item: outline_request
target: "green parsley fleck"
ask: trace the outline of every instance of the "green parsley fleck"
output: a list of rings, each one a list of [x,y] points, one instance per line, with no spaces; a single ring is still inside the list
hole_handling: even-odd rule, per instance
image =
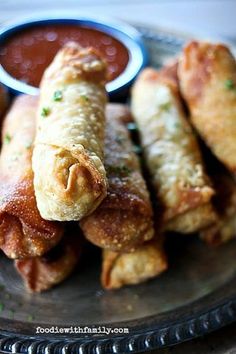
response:
[[[233,81],[234,80],[228,79],[225,81],[225,87],[227,90],[231,90],[236,89],[235,85]]]
[[[34,320],[34,316],[30,314],[29,316],[28,314],[27,320],[31,322],[32,321]]]
[[[11,297],[12,296],[8,293],[6,293],[5,296],[6,299],[10,299]]]
[[[136,123],[132,122],[128,123],[127,126],[128,130],[132,131],[136,131],[137,130],[137,126]]]
[[[0,311],[1,313],[4,309],[4,304],[2,303],[0,303]]]
[[[50,113],[51,111],[49,107],[43,107],[41,112],[41,116],[43,117],[47,117]]]
[[[12,138],[11,137],[7,132],[4,138],[4,142],[7,144],[9,144]]]
[[[62,92],[61,90],[58,90],[54,92],[53,99],[55,102],[61,101],[63,97]]]
[[[88,99],[90,98],[85,95],[81,95],[80,97],[83,101],[87,102],[91,101]]]
[[[5,286],[1,284],[0,287],[0,291],[1,291],[5,290]]]
[[[167,102],[160,105],[161,112],[162,111],[169,111],[171,107],[171,102]]]

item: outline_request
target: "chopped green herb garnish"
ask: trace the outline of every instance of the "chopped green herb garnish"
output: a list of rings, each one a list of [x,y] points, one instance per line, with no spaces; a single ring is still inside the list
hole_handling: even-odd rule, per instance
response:
[[[225,82],[225,88],[229,90],[232,90],[236,88],[234,83],[233,80],[229,79],[228,78]]]
[[[85,102],[89,102],[89,97],[88,97],[85,95],[81,95],[80,98],[82,98]]]
[[[6,293],[5,296],[6,299],[10,299],[11,297],[12,296],[8,293]]]
[[[34,317],[33,315],[28,315],[27,320],[29,321],[33,321]]]
[[[0,285],[0,289],[1,291],[5,290],[5,286],[4,285]]]
[[[41,116],[43,117],[47,117],[50,113],[51,111],[49,107],[43,107],[41,112]]]
[[[2,303],[0,303],[0,311],[1,313],[4,309],[4,304]]]
[[[160,109],[163,111],[169,111],[169,110],[171,107],[171,102],[167,102],[165,103],[164,103],[160,105]]]
[[[4,138],[4,142],[7,144],[9,144],[12,138],[11,137],[7,132]]]
[[[60,90],[56,90],[58,91],[55,91],[53,96],[53,100],[57,102],[62,100],[63,94],[62,96],[62,91]]]
[[[127,126],[128,130],[132,131],[136,131],[137,130],[137,126],[136,123],[132,122],[128,123]]]
[[[126,166],[124,165],[121,166],[107,166],[107,171],[109,174],[113,174],[121,176],[126,177],[133,171]]]

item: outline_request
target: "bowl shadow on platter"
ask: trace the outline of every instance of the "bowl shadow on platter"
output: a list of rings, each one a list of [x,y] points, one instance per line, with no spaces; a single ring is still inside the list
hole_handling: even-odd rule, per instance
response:
[[[14,269],[11,261],[2,256],[0,257],[1,269],[5,269],[0,275],[0,282],[2,289],[0,296],[0,302],[3,308],[1,314],[0,327],[6,331],[6,320],[10,320],[7,326],[8,331],[18,332],[34,335],[36,325],[53,326],[67,326],[74,325],[78,326],[109,325],[119,324],[126,327],[136,329],[145,325],[148,330],[148,322],[154,319],[156,324],[168,323],[167,319],[173,322],[175,312],[182,308],[188,307],[188,312],[184,312],[189,316],[198,308],[197,302],[202,300],[208,295],[212,295],[215,301],[219,300],[213,293],[230,281],[236,273],[235,254],[235,241],[217,248],[210,248],[196,238],[181,237],[177,235],[172,235],[167,245],[170,250],[170,266],[168,271],[159,277],[144,284],[133,286],[114,291],[103,291],[99,283],[100,272],[100,253],[90,246],[89,253],[83,259],[71,277],[61,285],[47,292],[40,294],[28,294],[24,289],[22,282]]]

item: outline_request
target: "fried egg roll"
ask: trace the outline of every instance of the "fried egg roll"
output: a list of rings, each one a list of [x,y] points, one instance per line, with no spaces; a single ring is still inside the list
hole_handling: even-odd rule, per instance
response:
[[[151,68],[147,68],[140,75],[133,87],[131,105],[133,114],[139,129],[146,163],[157,198],[160,205],[163,210],[163,226],[166,231],[174,231],[184,233],[189,233],[194,232],[210,224],[215,220],[216,216],[211,204],[211,198],[214,193],[204,169],[200,150],[196,139],[190,125],[187,120],[180,102],[178,88],[175,79],[172,79],[173,72],[173,68],[163,70],[159,72]]]
[[[123,123],[127,116],[127,108],[124,106],[109,105],[107,108],[107,118],[105,134],[105,167],[109,184],[107,196],[96,210],[90,215],[81,220],[80,225],[87,239],[97,246],[115,251],[127,251],[135,248],[140,244],[152,238],[154,233],[152,217],[153,218],[152,208],[147,187],[142,175],[138,159],[136,155],[133,151],[132,143],[127,129]]]
[[[69,235],[65,235],[59,244],[53,249],[43,256],[19,260],[15,260],[15,267],[23,279],[26,289],[30,292],[41,292],[49,289],[60,283],[64,280],[71,274],[78,262],[81,251],[81,239],[76,235],[71,236]]]
[[[40,87],[40,99],[38,113],[36,138],[33,156],[34,186],[38,208],[42,217],[48,220],[56,220],[61,221],[78,220],[90,213],[99,205],[106,195],[107,185],[105,170],[103,164],[105,117],[105,106],[107,99],[105,88],[107,66],[98,52],[91,48],[82,48],[75,43],[69,43],[60,50],[49,67],[45,72]]]
[[[190,118],[192,123],[202,138],[217,158],[235,175],[236,173],[236,126],[235,122],[236,118],[236,61],[229,49],[221,44],[213,44],[193,41],[186,46],[180,60],[178,72],[180,81],[181,92],[185,100],[190,111]]]
[[[102,274],[101,277],[102,286],[106,289],[115,289],[127,285],[138,284],[154,277],[160,274],[166,270],[168,266],[166,256],[161,242],[155,239],[144,244],[137,249],[132,253],[119,253],[108,250],[103,250]]]
[[[63,231],[63,227],[57,223],[47,221],[42,219],[37,208],[33,184],[33,173],[31,165],[32,151],[35,134],[36,116],[38,97],[22,96],[17,97],[13,103],[11,108],[6,116],[3,124],[2,139],[3,143],[0,158],[0,247],[7,256],[11,258],[21,258],[42,255],[58,243],[62,236]]]
[[[200,236],[204,241],[211,245],[219,245],[224,243],[236,237],[236,185],[234,181],[231,177],[224,173],[220,173],[214,176],[214,182],[216,191],[216,195],[214,198],[214,204],[219,216],[218,220],[212,225],[205,229],[201,231]]]

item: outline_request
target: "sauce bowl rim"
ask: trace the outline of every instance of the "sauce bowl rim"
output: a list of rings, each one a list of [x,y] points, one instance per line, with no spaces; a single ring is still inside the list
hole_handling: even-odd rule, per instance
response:
[[[116,78],[106,85],[107,92],[111,95],[119,94],[123,90],[129,87],[142,68],[148,64],[148,54],[142,39],[142,35],[132,26],[123,22],[99,16],[100,17],[89,16],[81,14],[76,15],[55,13],[57,14],[31,16],[31,17],[24,18],[11,22],[0,29],[0,45],[6,41],[9,37],[22,30],[36,26],[65,23],[82,25],[84,27],[90,28],[104,32],[122,43],[128,51],[129,55],[129,60],[127,65],[123,72]],[[0,82],[6,86],[12,91],[18,93],[22,93],[32,95],[38,95],[39,89],[15,78],[8,73],[0,63]]]

